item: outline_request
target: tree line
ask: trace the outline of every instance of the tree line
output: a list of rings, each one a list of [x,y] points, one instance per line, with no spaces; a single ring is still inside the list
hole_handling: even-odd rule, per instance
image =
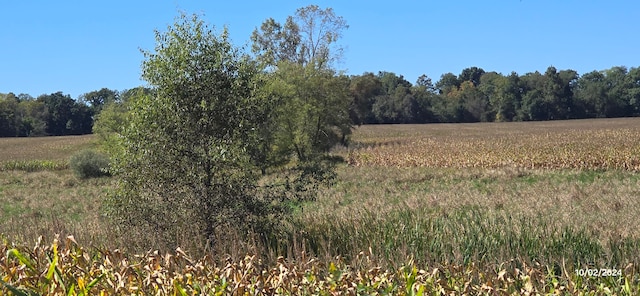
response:
[[[94,120],[104,106],[113,103],[117,103],[129,97],[132,91],[120,92],[104,88],[103,89],[85,93],[76,100],[72,99],[70,95],[59,92],[41,95],[35,98],[27,94],[16,95],[12,93],[4,94],[0,93],[0,137],[56,136],[88,134],[92,132]]]
[[[640,116],[640,68],[613,67],[607,70],[590,72],[581,76],[574,70],[558,70],[550,65],[544,74],[536,72],[519,75],[514,72],[506,76],[496,72],[487,72],[481,68],[475,67],[466,68],[458,75],[451,73],[443,74],[438,82],[434,84],[430,78],[423,75],[413,85],[403,77],[389,72],[368,73],[351,77],[350,91],[353,102],[350,112],[353,121],[358,124],[388,123],[485,122],[556,120],[569,119]]]
[[[495,72],[489,72],[477,67],[465,68],[460,74],[446,73],[435,83],[424,74],[413,84],[400,75],[384,71],[348,76],[342,75],[343,83],[331,87],[345,87],[349,117],[353,124],[442,123],[477,122],[529,121],[640,116],[640,68],[634,67],[616,66],[606,70],[594,71],[581,75],[573,70],[558,70],[551,65],[544,73],[536,72],[519,75],[515,72],[505,75]],[[0,137],[13,137],[59,135],[75,135],[91,133],[94,120],[106,105],[126,101],[136,89],[118,91],[105,88],[83,94],[76,100],[60,92],[34,97],[27,94],[0,94]]]

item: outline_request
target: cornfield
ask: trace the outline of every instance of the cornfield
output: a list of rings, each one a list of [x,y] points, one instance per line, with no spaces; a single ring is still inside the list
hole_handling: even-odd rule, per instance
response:
[[[88,251],[78,245],[73,236],[68,236],[62,244],[56,237],[51,245],[43,244],[41,238],[33,248],[11,246],[5,241],[0,247],[0,295],[220,295],[477,295],[481,294],[528,295],[543,293],[555,294],[593,292],[600,294],[632,295],[640,292],[640,285],[631,265],[620,271],[622,275],[609,277],[580,277],[564,269],[542,266],[504,267],[510,264],[497,266],[494,271],[484,272],[471,265],[465,267],[454,265],[425,268],[418,267],[410,259],[396,271],[382,270],[376,266],[369,253],[361,253],[357,259],[357,263],[351,266],[345,265],[339,257],[327,263],[312,259],[296,264],[289,262],[281,257],[272,266],[266,266],[253,255],[234,262],[230,259],[220,264],[209,256],[195,261],[179,248],[174,254],[161,254],[153,252],[129,258],[117,250]]]
[[[442,168],[492,168],[513,167],[527,169],[550,169],[617,170],[640,171],[640,125],[633,126],[630,119],[624,127],[608,128],[606,124],[600,124],[593,126],[585,125],[574,128],[557,129],[544,126],[539,123],[525,123],[531,125],[525,133],[523,129],[508,130],[516,124],[454,125],[415,125],[411,134],[399,136],[389,132],[366,137],[367,133],[363,131],[364,138],[356,139],[356,148],[348,152],[347,159],[348,163],[355,166],[431,167]],[[469,127],[485,129],[481,132],[475,131],[469,132]]]

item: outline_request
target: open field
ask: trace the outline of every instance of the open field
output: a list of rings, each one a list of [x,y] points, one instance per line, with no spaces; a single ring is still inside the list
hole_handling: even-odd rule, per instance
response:
[[[68,168],[68,161],[70,156],[75,152],[83,149],[96,147],[95,139],[93,135],[84,135],[82,136],[42,137],[30,138],[0,138],[0,171],[6,171],[19,170],[23,171],[64,170]]]
[[[31,138],[0,138],[0,162],[11,161],[39,160],[60,161],[67,161],[71,154],[81,149],[95,147],[95,139],[93,135],[84,135],[80,136],[41,137]]]
[[[108,265],[101,256],[110,256],[111,263],[126,259],[118,252],[99,252],[84,262],[96,270],[102,265],[114,282],[128,272],[136,282],[126,282],[125,287],[144,285],[145,265],[157,263],[167,275],[160,285],[166,289],[176,289],[176,281],[188,291],[233,291],[222,284],[222,277],[238,287],[249,289],[261,281],[268,291],[294,292],[328,290],[345,294],[384,292],[403,295],[424,288],[431,296],[459,292],[520,294],[529,290],[544,293],[575,293],[589,291],[632,295],[640,292],[640,158],[640,118],[518,123],[403,125],[362,126],[356,129],[351,147],[335,149],[348,162],[338,167],[338,181],[334,186],[322,190],[316,202],[306,204],[297,210],[290,229],[267,246],[233,240],[237,236],[227,235],[228,245],[198,263],[177,256],[174,264],[151,253],[129,260],[130,270]],[[127,238],[116,238],[100,213],[101,198],[114,186],[111,178],[79,180],[67,169],[32,172],[8,170],[0,172],[0,236],[30,247],[41,234],[46,238],[37,251],[32,247],[21,249],[40,264],[36,269],[46,273],[50,265],[42,254],[50,252],[53,233],[73,234],[80,245],[126,249]],[[620,271],[620,276],[608,277],[580,276],[575,269],[607,269]],[[77,245],[66,245],[59,264],[72,264]],[[2,152],[20,154],[21,147],[4,140]],[[63,154],[36,151],[29,155],[50,155],[49,160],[64,161]],[[79,141],[66,148],[68,154],[87,146],[89,142]],[[101,281],[96,287],[114,293],[118,288]],[[183,275],[187,273],[194,277],[191,285]],[[35,139],[47,148],[47,138]],[[206,269],[188,269],[205,263]],[[228,254],[230,265],[226,265],[223,254]],[[72,284],[74,276],[63,277]],[[6,273],[0,265],[0,279]],[[86,276],[85,283],[96,277]],[[39,289],[53,289],[50,284]],[[284,283],[274,280],[285,277]],[[187,250],[196,255],[199,250]],[[259,257],[244,258],[247,254]],[[287,260],[276,260],[283,255]]]
[[[622,119],[575,120],[567,121],[500,123],[412,125],[363,126],[357,130],[354,140],[359,148],[352,151],[348,156],[349,163],[356,166],[371,165],[400,167],[465,168],[492,168],[515,167],[526,169],[595,169],[640,170],[640,121],[635,118]]]

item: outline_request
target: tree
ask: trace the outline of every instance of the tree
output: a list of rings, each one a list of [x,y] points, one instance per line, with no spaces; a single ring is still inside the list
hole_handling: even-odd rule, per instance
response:
[[[469,68],[465,68],[458,77],[458,81],[462,82],[467,81],[468,81],[472,82],[475,87],[476,87],[480,84],[481,78],[485,73],[485,71],[481,68],[475,67],[471,67]]]
[[[282,156],[288,153],[294,154],[301,163],[321,163],[329,149],[339,142],[346,143],[352,127],[349,109],[353,104],[353,98],[349,96],[349,78],[332,68],[332,64],[339,56],[341,49],[336,43],[347,26],[342,17],[336,16],[331,8],[321,9],[314,4],[297,10],[295,16],[288,17],[284,27],[271,18],[264,22],[259,32],[258,28],[252,33],[253,51],[264,67],[268,82],[266,95],[272,98],[271,103],[275,114],[269,117],[270,124],[263,124],[278,133],[262,133],[263,143],[271,143],[271,149],[262,145],[261,153],[254,153],[258,159],[270,159],[274,163],[281,163]]]
[[[319,69],[309,65],[305,66],[293,63],[281,62],[277,71],[270,74],[268,86],[272,92],[268,95],[277,100],[277,106],[274,106],[275,116],[274,128],[277,132],[274,136],[278,138],[277,148],[277,154],[287,154],[287,148],[291,150],[301,162],[311,162],[324,157],[329,150],[337,144],[346,141],[346,137],[351,133],[352,123],[349,114],[349,108],[352,101],[349,95],[349,80],[347,76],[337,75],[332,69]]]
[[[19,99],[12,93],[7,94],[0,94],[0,137],[16,137],[19,127],[19,123],[20,119],[16,116],[18,112],[19,104]]]
[[[90,105],[92,111],[95,115],[99,114],[102,110],[104,106],[110,103],[116,102],[120,101],[119,94],[117,91],[106,88],[102,88],[102,89],[86,93],[80,96],[79,100],[86,103]]]
[[[375,98],[375,101],[372,106],[372,112],[375,116],[378,123],[414,123],[420,120],[421,114],[420,105],[412,93],[412,86],[410,82],[405,79],[402,75],[399,76],[391,72],[380,71],[377,75],[380,82],[383,93]]]
[[[511,121],[515,118],[517,108],[520,102],[518,85],[519,77],[514,71],[508,77],[494,72],[490,72],[483,75],[479,87],[488,100],[492,115],[495,119],[495,121]]]
[[[640,68],[634,67],[629,70],[626,77],[628,87],[627,91],[627,95],[629,100],[629,106],[631,110],[633,116],[640,116]]]
[[[253,43],[252,49],[262,62],[271,66],[275,66],[281,61],[296,63],[301,65],[314,64],[317,68],[330,67],[331,63],[340,57],[342,49],[336,42],[342,35],[342,31],[349,27],[341,16],[336,16],[332,8],[322,10],[317,4],[297,9],[295,16],[289,16],[283,26],[270,17],[261,26],[259,31],[256,27],[251,37]]]
[[[218,36],[196,16],[188,17],[183,15],[165,32],[156,32],[156,46],[154,52],[145,51],[142,76],[153,88],[152,94],[139,93],[131,98],[126,124],[118,138],[120,147],[113,156],[113,171],[120,181],[117,193],[109,199],[110,216],[120,225],[153,234],[161,239],[161,243],[174,247],[179,234],[190,229],[213,244],[223,229],[230,229],[236,226],[245,230],[266,227],[269,215],[278,215],[274,202],[282,198],[257,185],[259,174],[248,152],[259,141],[257,131],[263,122],[267,111],[265,98],[258,95],[261,79],[256,63],[229,42],[226,27]]]
[[[439,122],[434,113],[433,107],[439,97],[438,98],[437,90],[431,79],[425,75],[421,75],[417,80],[411,92],[417,103],[418,114],[416,114],[416,123]]]
[[[363,75],[355,76],[351,78],[349,87],[350,93],[353,99],[350,108],[350,116],[354,124],[359,124],[375,123],[375,116],[372,111],[372,107],[375,102],[375,98],[383,94],[384,92],[381,81],[372,73],[364,73]]]
[[[583,75],[579,78],[575,93],[576,99],[576,103],[580,108],[585,117],[604,117],[605,113],[605,109],[607,102],[607,90],[604,73],[597,71],[593,71]]]
[[[123,91],[117,100],[107,102],[102,108],[99,114],[95,115],[94,119],[93,132],[97,137],[101,146],[105,151],[113,154],[119,148],[117,144],[117,138],[123,131],[127,124],[127,115],[132,102],[139,100],[141,97],[154,95],[150,88],[139,87]]]
[[[116,130],[116,147],[112,151],[112,170],[118,179],[118,189],[109,199],[109,215],[125,230],[136,229],[159,238],[164,246],[175,247],[178,237],[187,231],[196,238],[203,238],[216,247],[215,241],[230,231],[237,231],[241,234],[251,231],[267,236],[291,208],[287,205],[300,201],[308,195],[298,193],[317,185],[314,167],[296,166],[282,175],[262,176],[273,164],[269,160],[281,131],[288,127],[280,125],[282,113],[272,88],[280,85],[267,80],[268,73],[264,73],[257,63],[230,43],[226,28],[218,35],[196,16],[188,17],[183,15],[165,32],[156,32],[156,46],[153,52],[146,51],[142,77],[153,87],[151,92],[140,91],[127,97],[125,127]],[[294,87],[296,82],[316,84],[318,80],[325,83],[316,88],[299,87],[301,91],[331,90],[342,80],[324,79],[327,74],[293,77],[294,83],[281,85],[286,88]],[[320,141],[327,130],[321,129],[321,134],[310,135],[308,130],[301,130],[294,136]],[[317,114],[316,121],[304,126],[325,126],[317,122],[332,114],[324,114],[312,107],[305,110]],[[291,155],[284,155],[285,160],[291,160]],[[314,97],[303,95],[300,100]],[[299,129],[296,121],[292,126]]]
[[[572,70],[565,70],[558,72],[556,68],[550,65],[544,74],[545,80],[542,91],[545,102],[543,103],[546,107],[547,119],[566,119],[571,116],[573,104],[573,92],[572,88],[577,78],[577,73]]]
[[[66,135],[74,135],[91,133],[93,118],[93,113],[86,105],[74,101],[69,95],[65,95],[61,92],[57,92],[52,94],[38,96],[37,101],[43,102],[45,109],[46,134],[57,136]]]
[[[46,136],[46,109],[44,103],[32,98],[27,100],[20,100],[20,107],[22,113],[23,111],[22,125],[22,129],[20,132],[21,136]]]
[[[489,116],[488,103],[484,95],[474,85],[471,81],[464,81],[457,90],[454,90],[448,93],[447,98],[453,102],[452,106],[454,106],[453,110],[452,110],[457,122],[471,122],[488,121],[492,120]]]
[[[622,66],[617,66],[604,71],[605,77],[605,86],[607,90],[605,98],[606,98],[606,102],[604,102],[604,108],[603,112],[606,117],[620,117],[632,115],[632,109],[629,105],[630,99],[628,91],[632,86],[628,84],[627,74],[628,72],[627,68]]]
[[[457,89],[460,85],[461,83],[456,76],[452,73],[446,73],[442,75],[441,76],[440,80],[436,83],[436,87],[441,95],[446,95],[453,90]]]
[[[527,73],[520,77],[520,84],[519,86],[522,90],[522,102],[520,106],[517,110],[517,119],[521,121],[538,120],[543,120],[548,119],[547,115],[546,108],[542,92],[545,82],[545,78],[539,71]]]

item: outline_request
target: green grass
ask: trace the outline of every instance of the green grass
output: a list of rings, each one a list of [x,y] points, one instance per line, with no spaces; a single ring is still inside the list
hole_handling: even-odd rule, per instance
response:
[[[489,266],[515,258],[543,264],[558,264],[564,260],[571,266],[622,266],[640,259],[640,226],[636,218],[640,215],[636,197],[639,188],[636,173],[628,172],[534,171],[525,174],[483,169],[456,172],[451,170],[416,168],[377,168],[368,170],[345,166],[340,169],[340,181],[334,188],[326,191],[316,203],[308,205],[300,215],[296,227],[315,253],[355,257],[361,250],[371,248],[385,264],[391,265],[409,257],[424,263],[475,263]],[[534,175],[537,182],[530,182]]]
[[[106,192],[112,188],[112,179],[104,178],[85,180],[81,180],[75,177],[69,169],[59,171],[40,171],[36,172],[14,171],[6,171],[0,172],[0,187],[2,191],[0,195],[0,232],[18,241],[32,241],[41,235],[48,237],[56,233],[73,233],[80,237],[93,241],[100,235],[104,233],[104,220],[101,214],[102,199]]]

